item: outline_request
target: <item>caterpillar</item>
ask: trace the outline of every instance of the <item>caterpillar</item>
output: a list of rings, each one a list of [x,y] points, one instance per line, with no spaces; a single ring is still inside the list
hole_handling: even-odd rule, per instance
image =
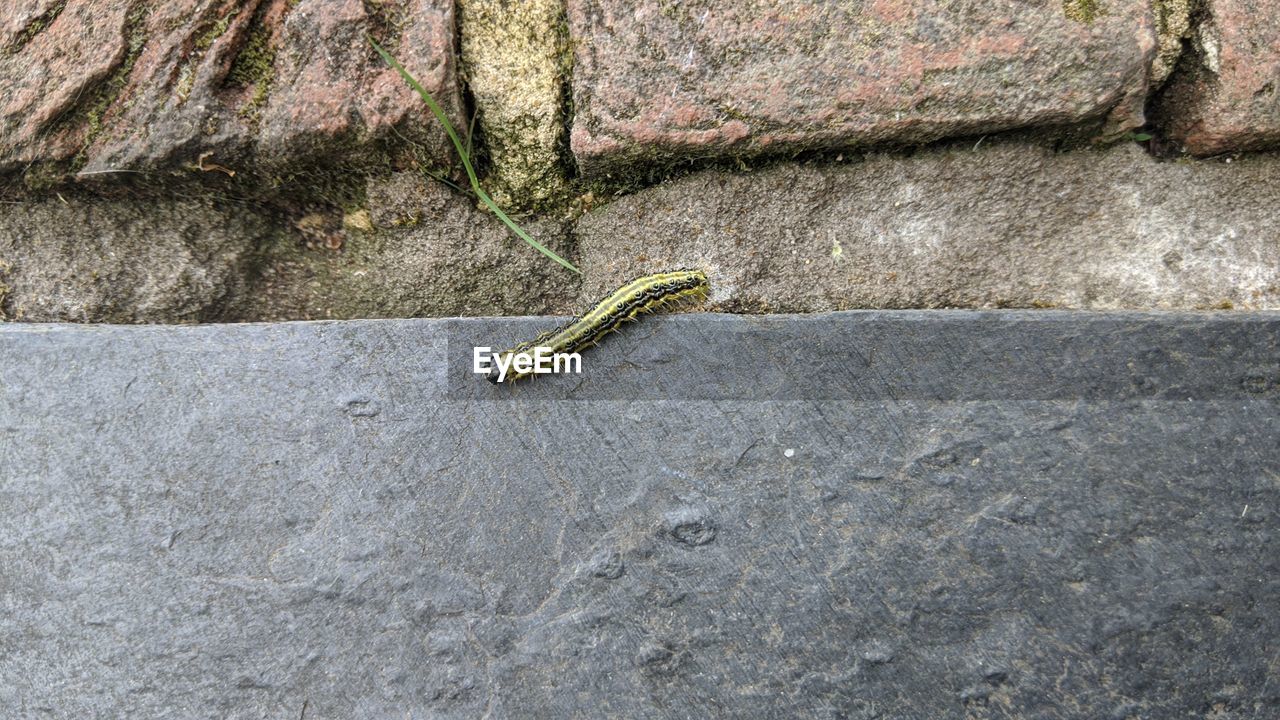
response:
[[[509,365],[511,356],[529,352],[538,347],[548,348],[552,353],[573,353],[597,344],[605,335],[615,331],[624,323],[632,320],[641,314],[652,312],[672,303],[688,299],[705,300],[711,289],[704,271],[683,269],[639,277],[623,285],[603,299],[583,315],[556,329],[542,333],[532,341],[524,342],[498,354]],[[531,372],[517,372],[513,369],[508,372],[504,381],[513,381],[532,374]],[[486,377],[494,384],[499,382],[500,373],[496,362]]]

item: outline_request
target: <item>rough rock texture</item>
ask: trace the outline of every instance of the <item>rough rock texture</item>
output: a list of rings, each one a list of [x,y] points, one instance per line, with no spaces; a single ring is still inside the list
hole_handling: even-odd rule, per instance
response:
[[[971,144],[901,156],[881,155],[845,164],[786,165],[755,173],[705,172],[628,196],[582,218],[577,225],[580,264],[586,275],[583,302],[648,269],[694,266],[710,271],[715,301],[731,310],[782,312],[882,307],[1280,308],[1280,161],[1262,155],[1233,163],[1157,162],[1132,144],[1105,151],[1057,153],[1032,146],[987,144],[975,150]]]
[[[295,222],[295,232],[279,236],[279,241],[264,251],[256,277],[246,290],[228,302],[223,320],[264,320],[558,313],[571,310],[579,279],[514,237],[497,219],[439,183],[408,173],[372,180],[367,187],[369,209],[348,214],[310,215]],[[528,232],[562,256],[573,257],[565,226],[540,220],[525,225]]]
[[[1192,56],[1159,102],[1158,118],[1168,134],[1192,153],[1203,155],[1280,146],[1280,0],[1204,0],[1206,11],[1196,30]]]
[[[990,141],[900,155],[875,155],[839,163],[787,165],[749,172],[704,172],[621,198],[574,221],[528,220],[530,232],[585,270],[581,279],[536,253],[468,199],[431,180],[407,172],[368,181],[357,206],[284,212],[233,205],[187,213],[190,201],[109,201],[99,208],[87,198],[0,206],[0,270],[0,285],[14,288],[0,308],[31,322],[55,320],[176,322],[561,313],[577,311],[623,281],[643,272],[689,265],[710,271],[717,308],[735,311],[805,312],[870,307],[1051,307],[1107,309],[1280,308],[1280,156],[1257,155],[1232,162],[1157,162],[1135,146],[1065,153]],[[195,286],[186,300],[182,283],[170,285],[161,304],[130,282],[89,282],[93,275],[178,278],[193,262],[220,280]],[[188,248],[224,248],[212,254]]]
[[[7,41],[0,64],[0,172],[22,170],[33,164],[60,164],[87,174],[132,170],[243,172],[245,162],[261,161],[271,169],[301,172],[316,162],[361,164],[382,143],[412,144],[432,158],[443,152],[443,132],[419,99],[375,54],[365,38],[370,33],[382,40],[457,117],[460,103],[453,52],[453,3],[442,0],[397,0],[372,4],[358,0],[184,0],[163,3],[123,2],[119,0],[68,0],[63,3],[17,3],[0,10]]]
[[[252,208],[203,200],[157,200],[141,204],[136,201],[72,198],[0,205],[0,320],[136,323],[206,321],[219,317],[230,294],[243,291],[255,248],[268,242],[276,231],[275,226]]]
[[[495,198],[504,206],[536,207],[567,193],[566,173],[561,153],[565,146],[566,124],[562,95],[568,55],[563,0],[523,0],[515,4],[506,0],[460,0],[459,5],[461,24],[461,48],[469,87],[492,169],[488,179]]]
[[[858,313],[800,318],[658,317],[595,348],[582,378],[542,378],[522,388],[493,387],[465,371],[472,339],[528,332],[533,322],[417,321],[188,328],[0,328],[0,702],[10,717],[285,718],[847,717],[852,718],[1262,718],[1280,715],[1274,640],[1280,633],[1279,535],[1280,316],[1117,316],[999,313]]]
[[[573,151],[583,171],[596,175],[635,162],[892,142],[913,143],[1019,127],[1076,123],[1110,115],[1109,132],[1142,125],[1149,70],[1158,45],[1152,13],[1146,3],[1045,0],[938,3],[925,0],[871,0],[855,3],[807,3],[788,0],[697,0],[693,2],[569,0],[569,21],[575,49]]]
[[[1153,0],[1151,4],[1157,30],[1157,55],[1153,62],[1151,76],[1151,88],[1156,91],[1172,75],[1184,51],[1186,42],[1191,38],[1193,25],[1192,15],[1196,4],[1201,0]]]

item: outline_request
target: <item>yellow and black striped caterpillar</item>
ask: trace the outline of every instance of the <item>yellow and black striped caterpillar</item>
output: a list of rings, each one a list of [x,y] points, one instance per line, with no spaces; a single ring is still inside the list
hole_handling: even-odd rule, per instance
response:
[[[711,289],[705,273],[698,270],[678,270],[644,276],[626,283],[598,303],[589,311],[559,328],[543,333],[533,340],[519,344],[497,355],[509,366],[511,357],[523,353],[528,353],[539,347],[545,347],[552,353],[573,353],[596,344],[605,336],[639,315],[659,309],[669,304],[687,299],[705,300]],[[486,377],[490,382],[499,383],[500,373],[496,362]],[[533,373],[516,371],[506,373],[505,381],[513,381]]]

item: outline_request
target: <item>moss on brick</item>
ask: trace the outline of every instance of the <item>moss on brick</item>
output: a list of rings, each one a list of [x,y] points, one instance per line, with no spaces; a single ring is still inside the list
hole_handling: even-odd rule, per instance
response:
[[[1085,23],[1092,23],[1105,12],[1102,6],[1102,0],[1063,0],[1063,12],[1070,19]]]
[[[53,23],[65,8],[68,0],[60,0],[50,7],[46,12],[32,21],[22,32],[10,46],[4,49],[5,53],[15,54],[19,51],[40,33]]]
[[[125,27],[128,46],[125,59],[87,101],[80,106],[81,110],[73,114],[68,122],[77,125],[82,125],[85,129],[80,151],[72,161],[71,173],[82,168],[87,161],[87,152],[103,131],[103,118],[117,101],[126,86],[146,42],[146,23],[151,10],[149,4],[143,3],[135,7],[127,17]]]
[[[260,120],[261,112],[270,94],[274,76],[276,49],[273,44],[271,30],[262,19],[268,3],[263,3],[252,20],[249,34],[228,73],[226,83],[231,87],[252,88],[251,96],[239,110],[239,115],[255,129]]]
[[[212,24],[209,29],[202,34],[196,39],[195,46],[197,50],[204,51],[211,47],[213,43],[227,31],[231,22],[239,13],[239,8],[235,8]]]

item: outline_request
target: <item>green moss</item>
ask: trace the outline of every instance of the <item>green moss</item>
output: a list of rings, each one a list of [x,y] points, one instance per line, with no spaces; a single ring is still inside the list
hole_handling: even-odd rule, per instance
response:
[[[128,49],[124,61],[99,87],[90,100],[82,106],[85,110],[74,116],[73,122],[82,123],[85,128],[85,133],[80,151],[72,163],[74,169],[82,168],[87,160],[86,155],[88,149],[102,133],[104,117],[117,100],[127,84],[135,64],[146,42],[146,21],[150,13],[150,5],[143,3],[136,7],[126,19],[126,36],[128,40]]]
[[[220,37],[226,32],[229,27],[231,22],[239,13],[239,8],[235,8],[212,25],[210,29],[197,38],[195,45],[196,49],[202,51],[207,50]]]
[[[227,84],[234,87],[254,88],[249,100],[239,109],[239,115],[255,127],[260,118],[261,110],[270,95],[273,79],[276,51],[271,42],[270,29],[262,22],[261,7],[258,14],[253,20],[250,34],[228,73]]]
[[[227,32],[233,19],[239,14],[240,10],[236,8],[210,25],[210,28],[197,37],[192,51],[180,69],[174,92],[179,104],[185,103],[194,88],[196,69],[205,53],[213,44],[219,38]]]
[[[192,62],[185,62],[180,69],[178,79],[175,88],[175,93],[178,99],[179,104],[184,103],[188,98],[194,87],[195,73]]]
[[[252,125],[256,127],[260,121],[262,108],[264,107],[270,92],[270,79],[269,77],[255,86],[254,92],[248,101],[238,111],[239,115]]]
[[[36,36],[54,22],[64,9],[67,4],[66,0],[59,0],[44,13],[32,21],[9,47],[5,48],[6,53],[16,53],[24,47]]]
[[[270,45],[269,31],[264,25],[256,25],[252,31],[243,48],[237,57],[228,74],[228,82],[233,85],[244,87],[261,83],[264,79],[269,79],[274,63],[275,51]]]
[[[1085,23],[1092,23],[1105,12],[1102,6],[1102,0],[1063,0],[1063,10],[1065,15],[1072,20]]]

